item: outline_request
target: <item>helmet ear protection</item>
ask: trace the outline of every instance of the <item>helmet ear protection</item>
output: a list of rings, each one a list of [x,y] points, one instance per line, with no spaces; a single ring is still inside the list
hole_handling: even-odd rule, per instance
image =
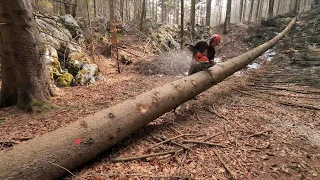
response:
[[[214,38],[211,37],[209,41],[210,45],[212,42],[213,44]]]
[[[210,38],[209,42],[210,44],[214,42],[214,41],[218,43],[216,44],[220,44],[221,37],[218,35],[214,35]]]

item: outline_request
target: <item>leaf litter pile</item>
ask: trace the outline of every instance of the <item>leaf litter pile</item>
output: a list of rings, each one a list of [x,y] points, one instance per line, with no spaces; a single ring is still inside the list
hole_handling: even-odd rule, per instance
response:
[[[314,85],[310,78],[319,80],[319,66],[302,66],[294,61],[287,53],[288,48],[298,48],[291,44],[291,37],[286,37],[273,50],[274,54],[262,56],[254,62],[260,66],[259,70],[248,68],[236,73],[222,82],[175,109],[165,114],[107,151],[91,162],[74,171],[62,179],[217,179],[320,179],[320,92],[319,87]],[[13,107],[0,110],[0,146],[1,150],[66,125],[71,122],[157,87],[185,76],[191,55],[186,52],[171,52],[165,55],[152,58],[148,55],[144,56],[128,56],[134,61],[132,65],[121,67],[122,73],[118,74],[116,70],[116,63],[102,58],[97,58],[97,62],[102,69],[106,78],[94,85],[61,89],[60,96],[53,98],[52,102],[60,107],[41,111],[31,114],[24,113]],[[246,51],[249,46],[245,38],[234,40],[234,36],[246,37],[248,27],[244,25],[233,26],[231,33],[223,37],[223,45],[219,47],[217,56],[226,59]],[[305,50],[318,53],[316,44],[310,51],[310,46],[305,46]],[[132,51],[143,54],[143,48],[131,48]],[[272,61],[268,60],[268,56],[272,56]]]

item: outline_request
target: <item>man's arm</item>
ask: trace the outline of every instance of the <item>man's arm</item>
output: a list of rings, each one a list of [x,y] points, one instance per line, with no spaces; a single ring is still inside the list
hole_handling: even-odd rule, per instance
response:
[[[199,43],[194,44],[196,45],[189,45],[188,48],[193,54],[194,55],[198,53],[199,51],[198,52]]]

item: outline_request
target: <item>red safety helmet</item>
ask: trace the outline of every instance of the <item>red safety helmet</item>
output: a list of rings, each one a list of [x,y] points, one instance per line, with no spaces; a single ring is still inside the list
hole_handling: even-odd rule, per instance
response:
[[[221,40],[221,36],[219,35],[215,35],[217,34],[213,35],[210,39],[210,43],[215,42],[217,42],[217,44],[220,44]]]

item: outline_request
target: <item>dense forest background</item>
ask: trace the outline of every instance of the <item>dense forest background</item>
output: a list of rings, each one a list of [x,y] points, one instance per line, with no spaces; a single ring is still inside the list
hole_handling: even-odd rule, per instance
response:
[[[185,15],[184,22],[191,22],[193,17],[195,19],[195,23],[201,25],[207,25],[214,26],[222,24],[225,20],[228,0],[188,0],[184,1],[178,0],[121,0],[119,1],[114,1],[112,9],[114,9],[116,19],[121,22],[140,21],[142,12],[143,12],[143,20],[152,20],[152,22],[171,24],[180,24],[181,6],[181,2],[184,2],[183,10]],[[312,0],[290,0],[286,1],[276,0],[229,0],[232,8],[231,12],[230,21],[232,23],[245,22],[259,22],[260,20],[280,14],[302,10],[306,11],[311,8]],[[109,19],[110,15],[109,11],[110,7],[108,1],[98,0],[33,0],[33,3],[37,11],[43,13],[60,15],[67,14],[71,14],[75,17],[80,18],[90,17],[92,18],[96,17]],[[193,8],[195,11],[195,16],[192,16]]]

